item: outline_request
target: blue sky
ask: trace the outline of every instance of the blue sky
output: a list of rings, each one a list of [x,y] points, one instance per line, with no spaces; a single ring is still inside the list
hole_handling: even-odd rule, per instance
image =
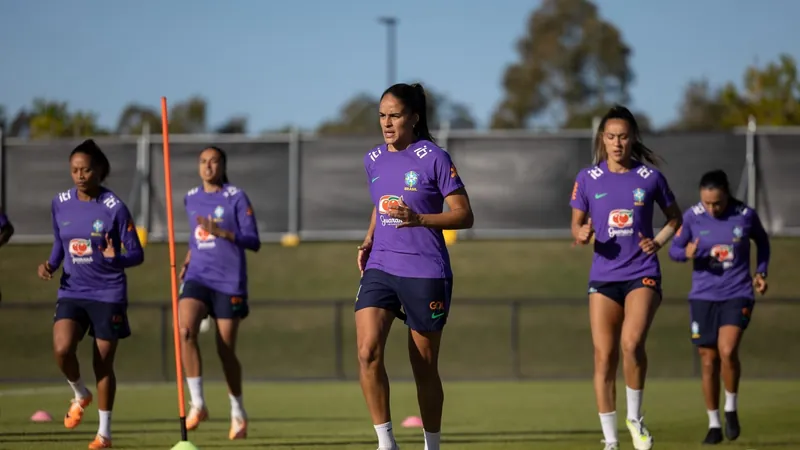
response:
[[[162,94],[172,102],[200,93],[210,102],[209,121],[213,127],[233,115],[247,115],[251,133],[290,124],[309,128],[334,115],[346,100],[360,91],[378,94],[386,87],[385,28],[375,20],[382,15],[398,16],[398,72],[400,81],[416,79],[469,105],[481,126],[485,126],[502,95],[501,82],[505,66],[517,58],[514,47],[538,1],[416,0],[397,1],[263,0],[141,0],[134,2],[91,0],[3,0],[0,11],[0,101],[12,114],[38,96],[67,101],[72,107],[98,112],[101,124],[113,127],[124,105],[133,101],[158,107]],[[786,52],[800,59],[800,2],[793,0],[766,0],[762,2],[739,0],[604,0],[599,4],[602,16],[617,25],[634,52],[631,62],[637,78],[632,90],[632,107],[646,111],[658,127],[674,119],[684,86],[690,79],[705,76],[715,83],[734,81],[740,84],[745,67],[757,61],[763,64]]]

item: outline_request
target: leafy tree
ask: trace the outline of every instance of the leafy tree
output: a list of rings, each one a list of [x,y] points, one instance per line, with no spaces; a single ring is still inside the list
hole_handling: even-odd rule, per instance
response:
[[[747,68],[744,75],[744,91],[740,92],[734,84],[729,82],[720,88],[713,89],[705,79],[690,82],[685,90],[684,98],[679,110],[679,118],[671,127],[672,129],[695,130],[707,130],[728,129],[746,125],[750,116],[754,116],[758,124],[769,126],[787,126],[800,125],[800,85],[795,61],[791,56],[784,54],[775,62],[769,63],[762,68],[754,65]]]
[[[88,136],[92,136],[106,133],[97,123],[97,118],[94,113],[82,111],[70,112],[67,102],[51,101],[39,98],[33,100],[32,108],[28,119],[29,137],[33,139]]]
[[[242,116],[236,116],[229,119],[215,130],[216,133],[221,134],[247,134],[247,118]]]
[[[337,118],[323,122],[316,131],[321,134],[366,134],[377,133],[379,129],[378,115],[379,99],[366,93],[361,93],[349,100],[340,110]],[[451,129],[470,129],[475,128],[476,122],[469,109],[465,104],[453,101],[448,96],[431,89],[426,89],[426,104],[430,130],[438,130],[445,121],[449,121]]]
[[[125,107],[118,121],[116,129],[116,133],[120,135],[137,135],[142,133],[146,123],[149,127],[150,133],[161,133],[161,118],[155,109],[136,103],[131,103]]]
[[[626,103],[629,98],[628,88],[634,76],[628,61],[631,51],[616,27],[600,18],[596,5],[588,0],[544,0],[528,19],[526,35],[516,44],[520,59],[507,68],[503,80],[505,95],[493,116],[491,124],[493,128],[525,128],[535,119],[545,115],[561,126],[588,127],[597,112],[606,110],[614,103]]]

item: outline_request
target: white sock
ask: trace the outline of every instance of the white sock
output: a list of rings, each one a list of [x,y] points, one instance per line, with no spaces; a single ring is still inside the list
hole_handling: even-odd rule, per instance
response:
[[[378,425],[374,425],[375,430],[378,438],[378,444],[379,450],[393,450],[396,448],[396,444],[392,429],[392,422],[390,421],[383,424]]]
[[[732,393],[725,390],[725,406],[724,408],[725,412],[732,412],[737,410],[737,393]]]
[[[600,413],[599,415],[602,429],[604,437],[606,443],[618,443],[617,430],[617,419],[616,412],[611,412],[609,413]]]
[[[80,378],[74,382],[68,380],[69,385],[70,385],[74,392],[76,399],[82,399],[89,396],[89,391],[83,383]]]
[[[440,432],[435,433],[424,431],[425,450],[440,450]]]
[[[108,439],[111,439],[111,411],[105,411],[99,410],[99,423],[98,434]]]
[[[718,410],[709,410],[707,411],[709,422],[709,428],[721,428],[720,416]]]
[[[242,396],[235,396],[229,393],[229,397],[231,405],[231,418],[236,417],[246,419],[246,413],[243,406],[243,401]]]
[[[200,408],[204,406],[203,388],[202,381],[202,377],[187,377],[186,380],[189,388],[191,399],[191,403],[193,407]]]
[[[643,390],[635,390],[630,388],[626,386],[627,410],[627,417],[628,419],[637,421],[641,419],[641,410]]]

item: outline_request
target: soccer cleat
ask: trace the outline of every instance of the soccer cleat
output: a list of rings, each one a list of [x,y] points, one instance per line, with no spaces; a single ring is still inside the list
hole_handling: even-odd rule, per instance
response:
[[[732,441],[737,439],[740,434],[740,426],[737,411],[732,411],[730,412],[725,412],[725,417],[726,421],[725,428],[725,433],[728,439]]]
[[[702,444],[714,445],[719,444],[723,439],[722,431],[721,428],[709,428],[708,432]]]
[[[92,402],[93,398],[91,392],[87,396],[80,399],[75,398],[71,400],[71,404],[69,409],[64,418],[64,426],[69,429],[74,429],[81,423],[85,408],[89,406]]]
[[[246,419],[239,417],[233,417],[231,421],[231,427],[229,433],[229,439],[232,440],[246,439],[247,435],[247,423]]]
[[[209,416],[207,408],[205,406],[198,408],[192,406],[188,415],[186,419],[186,424],[187,430],[195,430],[199,426],[200,422],[207,421]]]
[[[112,448],[112,443],[111,439],[109,439],[99,434],[95,437],[94,441],[89,444],[88,448],[91,450],[99,449]]]
[[[609,443],[603,440],[601,443],[605,444],[604,449],[605,450],[619,450],[619,446],[618,442],[613,442]]]
[[[626,419],[626,424],[632,438],[634,448],[637,450],[649,450],[653,448],[653,438],[649,431],[645,425],[642,417],[637,420]]]

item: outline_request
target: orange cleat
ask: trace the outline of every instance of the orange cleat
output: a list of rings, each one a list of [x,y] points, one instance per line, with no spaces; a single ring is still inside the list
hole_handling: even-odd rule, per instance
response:
[[[231,426],[229,434],[229,439],[232,440],[246,439],[247,435],[247,423],[246,419],[239,417],[233,417],[231,421]]]
[[[74,429],[81,423],[85,408],[89,406],[92,402],[93,398],[91,392],[86,397],[79,399],[76,398],[71,400],[71,404],[69,409],[64,418],[64,426],[69,429]]]
[[[112,440],[102,436],[99,434],[95,437],[94,441],[89,444],[88,448],[91,450],[99,449],[112,448]]]
[[[199,426],[200,422],[207,421],[209,416],[207,408],[204,406],[200,408],[191,407],[188,416],[186,420],[186,424],[187,430],[195,430]]]

